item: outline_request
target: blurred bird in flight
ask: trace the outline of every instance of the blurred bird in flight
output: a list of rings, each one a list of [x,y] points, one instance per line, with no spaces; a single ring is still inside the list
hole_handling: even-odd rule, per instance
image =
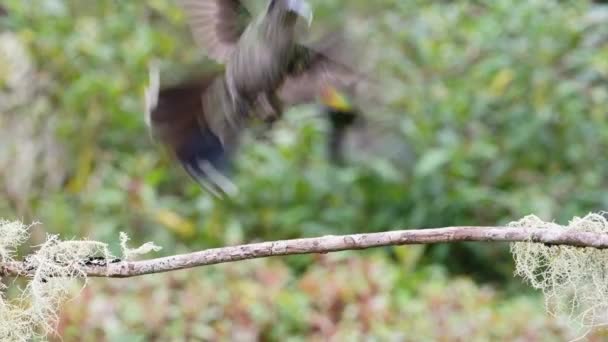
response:
[[[224,66],[222,70],[202,74],[172,86],[160,88],[158,70],[153,68],[149,87],[146,93],[146,120],[154,137],[167,147],[190,175],[202,186],[217,196],[236,194],[237,189],[226,174],[230,169],[230,161],[237,147],[242,131],[254,117],[270,124],[282,116],[284,105],[291,106],[304,103],[322,102],[332,126],[332,136],[329,140],[330,155],[339,161],[339,142],[346,127],[354,121],[356,111],[347,99],[349,93],[360,80],[360,76],[340,60],[346,52],[344,33],[332,32],[313,44],[304,45],[296,42],[296,25],[301,17],[310,26],[313,14],[310,5],[304,0],[270,0],[262,14],[254,18],[240,0],[177,0],[185,12],[195,40],[207,55]]]

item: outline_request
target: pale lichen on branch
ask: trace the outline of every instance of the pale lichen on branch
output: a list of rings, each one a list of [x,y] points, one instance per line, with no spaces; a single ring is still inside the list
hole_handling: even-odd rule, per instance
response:
[[[605,271],[608,266],[608,250],[599,248],[577,247],[555,244],[532,243],[531,241],[540,242],[538,234],[533,233],[529,242],[519,242],[511,244],[511,251],[515,260],[516,274],[522,277],[533,287],[542,291],[544,295],[548,312],[555,315],[564,315],[581,328],[586,329],[608,324],[608,275]],[[590,214],[583,218],[575,217],[566,227],[552,222],[545,222],[534,216],[529,216],[510,224],[511,228],[522,229],[533,227],[538,231],[549,231],[556,235],[571,235],[592,234],[601,239],[608,235],[608,222],[603,215],[595,214]]]
[[[20,296],[8,299],[4,292],[0,292],[0,341],[30,341],[38,338],[42,339],[54,330],[58,317],[58,309],[63,301],[70,297],[75,287],[74,280],[84,280],[80,287],[85,287],[88,274],[88,267],[92,265],[106,265],[118,260],[110,252],[107,243],[95,241],[61,241],[57,235],[49,235],[46,241],[37,248],[34,253],[27,256],[21,261],[14,261],[16,249],[27,240],[29,227],[17,221],[0,220],[0,275],[4,277],[19,269],[18,275],[26,277],[28,281]],[[123,250],[123,259],[158,249],[155,245],[148,243],[139,248],[131,249],[126,246],[127,236],[123,234],[121,238],[121,246]]]

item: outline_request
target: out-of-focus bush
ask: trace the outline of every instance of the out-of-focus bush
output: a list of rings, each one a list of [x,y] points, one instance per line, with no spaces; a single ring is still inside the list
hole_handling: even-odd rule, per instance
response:
[[[342,253],[317,258],[319,267],[297,276],[277,260],[262,260],[209,267],[203,270],[186,271],[137,279],[111,280],[93,280],[80,297],[65,306],[59,332],[63,341],[124,340],[270,340],[275,341],[324,340],[335,341],[371,339],[409,341],[561,341],[578,337],[567,330],[564,322],[543,314],[542,298],[518,296],[507,302],[491,288],[477,285],[465,278],[448,279],[440,269],[431,269],[423,273],[411,273],[376,253]],[[415,288],[410,285],[419,282]]]

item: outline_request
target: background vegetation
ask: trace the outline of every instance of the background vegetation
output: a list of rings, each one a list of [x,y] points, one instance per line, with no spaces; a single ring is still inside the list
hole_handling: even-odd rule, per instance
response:
[[[503,224],[530,213],[560,222],[606,208],[608,161],[602,157],[608,146],[608,30],[606,9],[583,1],[358,1],[314,0],[316,27],[343,21],[366,48],[366,62],[382,84],[382,103],[364,108],[372,123],[370,131],[353,133],[350,165],[341,169],[328,164],[325,153],[326,125],[322,118],[304,116],[316,112],[314,105],[292,109],[268,142],[245,145],[240,156],[235,180],[242,192],[237,198],[220,202],[198,188],[150,139],[142,118],[143,95],[150,58],[162,60],[164,80],[176,79],[205,62],[186,28],[183,15],[171,0],[129,1],[44,0],[34,6],[28,1],[6,0],[7,15],[0,18],[0,217],[42,221],[32,238],[34,244],[43,240],[44,232],[116,242],[119,230],[128,232],[136,242],[154,240],[166,254],[259,240],[437,226]],[[386,249],[326,256],[303,256],[218,266],[132,280],[93,280],[79,299],[66,304],[59,330],[64,340],[202,339],[268,339],[364,338],[412,340],[562,340],[573,335],[560,320],[544,315],[542,300],[512,277],[512,261],[504,245],[464,244]]]

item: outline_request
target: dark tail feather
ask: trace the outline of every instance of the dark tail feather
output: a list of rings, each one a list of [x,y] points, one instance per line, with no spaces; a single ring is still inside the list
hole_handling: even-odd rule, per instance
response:
[[[215,135],[207,129],[203,128],[184,142],[182,146],[176,151],[177,158],[185,169],[196,182],[218,197],[224,195],[235,196],[239,189],[231,182],[228,176],[231,168],[230,158],[230,154]]]
[[[328,145],[329,158],[332,163],[339,166],[343,166],[344,164],[343,148],[342,148],[345,132],[345,128],[332,127],[330,134]]]
[[[351,125],[353,125],[358,115],[353,111],[338,111],[326,109],[330,124],[330,135],[328,141],[328,149],[330,161],[335,164],[340,166],[344,166],[343,146],[346,132]]]

